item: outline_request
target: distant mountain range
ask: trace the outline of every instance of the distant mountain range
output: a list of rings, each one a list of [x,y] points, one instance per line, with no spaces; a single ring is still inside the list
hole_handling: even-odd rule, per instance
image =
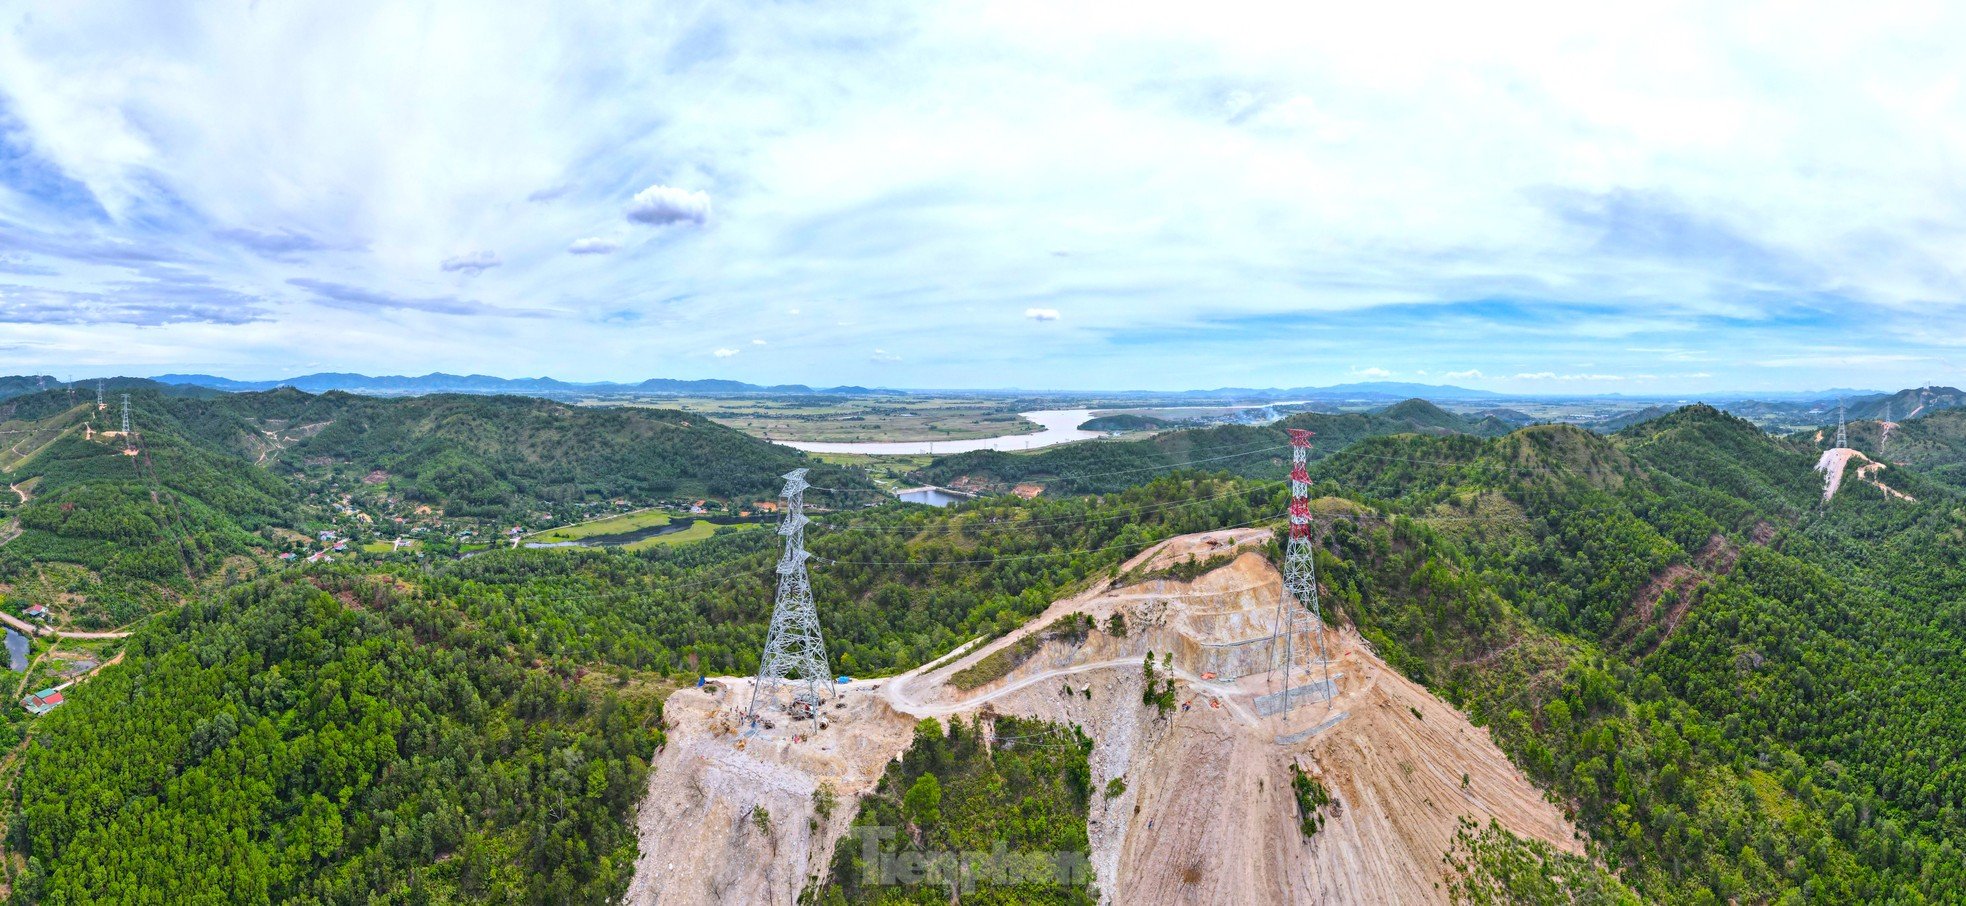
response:
[[[118,377],[100,380],[107,391],[147,386],[173,396],[202,396],[214,392],[253,392],[289,387],[313,393],[340,391],[366,395],[397,396],[449,393],[555,396],[633,394],[688,396],[744,395],[884,397],[922,393],[985,394],[989,391],[909,390],[856,386],[814,387],[802,384],[760,385],[736,380],[655,378],[636,382],[573,382],[548,377],[514,378],[437,372],[416,376],[322,372],[275,380],[246,381],[205,374],[163,374],[150,379]],[[1319,387],[1265,388],[1227,387],[1181,391],[1060,392],[1052,395],[1088,398],[1160,399],[1188,403],[1230,401],[1249,403],[1303,402],[1381,406],[1411,399],[1493,405],[1506,400],[1632,400],[1635,410],[1614,415],[1590,427],[1612,431],[1695,400],[1607,394],[1599,396],[1512,394],[1447,385],[1376,380]],[[1837,399],[1845,400],[1848,419],[1875,419],[1888,412],[1899,419],[1966,404],[1966,394],[1951,387],[1926,387],[1890,393],[1871,390],[1778,391],[1698,394],[1698,398],[1765,425],[1820,424],[1833,421]],[[51,375],[0,376],[0,400],[72,385]],[[1478,415],[1495,415],[1502,421],[1520,426],[1535,420],[1513,409],[1485,408]],[[98,378],[74,381],[75,392],[94,391]]]
[[[570,382],[547,377],[521,378],[435,373],[418,376],[374,376],[352,373],[323,372],[276,380],[245,381],[204,374],[163,374],[151,379],[163,384],[206,387],[231,392],[263,391],[285,386],[315,393],[337,390],[361,394],[490,393],[534,394],[592,392],[674,394],[764,394],[878,396],[924,392],[850,386],[817,388],[802,384],[762,385],[722,379],[685,380],[658,378],[633,383],[611,382]],[[1396,401],[1419,397],[1444,400],[1510,399],[1508,394],[1453,386],[1397,382],[1359,382],[1322,387],[1272,388],[1223,388],[1174,392],[1130,391],[1111,395],[1209,399],[1286,400],[1377,400]],[[59,383],[47,378],[49,387]]]
[[[697,380],[651,379],[636,383],[600,382],[570,382],[549,378],[505,378],[483,375],[460,375],[433,373],[420,376],[370,376],[361,374],[324,372],[277,380],[243,381],[202,374],[167,374],[154,377],[157,382],[174,385],[194,385],[235,392],[262,391],[285,386],[314,393],[336,390],[354,393],[388,395],[443,393],[499,393],[529,395],[548,393],[649,393],[687,395],[706,394],[805,394],[867,396],[898,394],[902,392],[853,386],[815,388],[805,385],[757,385],[738,381],[711,379]]]

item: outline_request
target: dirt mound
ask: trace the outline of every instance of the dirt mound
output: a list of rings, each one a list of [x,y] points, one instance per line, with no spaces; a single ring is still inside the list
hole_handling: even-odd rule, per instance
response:
[[[789,742],[785,725],[746,739],[724,731],[748,684],[732,683],[729,700],[686,689],[670,700],[671,742],[659,757],[642,814],[642,856],[627,902],[793,902],[807,877],[820,871],[851,816],[850,797],[869,791],[887,761],[902,752],[915,719],[989,711],[1078,724],[1096,741],[1090,760],[1095,790],[1120,777],[1124,792],[1093,796],[1089,825],[1092,860],[1103,903],[1445,903],[1445,855],[1464,816],[1581,853],[1574,828],[1512,765],[1482,729],[1390,668],[1350,632],[1325,632],[1328,663],[1316,661],[1313,636],[1303,636],[1290,674],[1268,668],[1282,578],[1263,556],[1245,550],[1226,565],[1186,581],[1162,579],[1116,588],[1103,585],[1057,603],[1017,632],[899,678],[850,684],[847,706],[813,742]],[[1261,532],[1185,536],[1148,550],[1120,571],[1220,556],[1269,536]],[[1335,800],[1322,830],[1309,840],[1301,833],[1290,783],[1292,763],[1323,780]],[[1142,659],[1169,655],[1178,704],[1165,714],[1142,702]],[[950,677],[1026,640],[1024,657],[1000,675],[964,690],[950,685]],[[813,821],[812,793],[823,779],[843,802],[829,821]],[[1046,630],[1076,613],[1092,617],[1093,630],[1068,635]],[[1238,649],[1248,671],[1230,678],[1207,668],[1229,662],[1223,648]],[[1298,703],[1289,712],[1262,716],[1287,685]],[[751,815],[764,807],[772,833],[761,832]],[[1319,685],[1328,672],[1336,695]],[[1117,613],[1125,633],[1110,631]]]

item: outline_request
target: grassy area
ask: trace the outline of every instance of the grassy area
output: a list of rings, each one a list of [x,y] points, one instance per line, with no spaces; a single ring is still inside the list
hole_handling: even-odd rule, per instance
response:
[[[906,477],[908,473],[926,467],[935,458],[927,454],[875,455],[851,453],[811,453],[815,459],[832,464],[863,469],[878,486],[891,491],[901,487],[911,487],[915,484]]]
[[[528,542],[555,543],[578,540],[589,537],[621,534],[669,524],[671,516],[665,512],[650,509],[555,528],[527,536],[524,540]]]
[[[529,543],[560,543],[598,537],[624,534],[671,524],[676,518],[665,512],[654,510],[644,510],[556,528],[527,536],[524,540]],[[620,546],[622,550],[643,550],[657,545],[680,544],[708,538],[720,529],[745,530],[757,527],[756,523],[741,523],[722,527],[703,519],[698,519],[682,530],[644,539]]]
[[[758,523],[741,523],[720,526],[702,520],[698,520],[682,531],[649,538],[623,546],[624,550],[640,550],[659,545],[667,545],[680,544],[704,539],[712,536],[720,529],[735,531],[753,530],[762,526]]]

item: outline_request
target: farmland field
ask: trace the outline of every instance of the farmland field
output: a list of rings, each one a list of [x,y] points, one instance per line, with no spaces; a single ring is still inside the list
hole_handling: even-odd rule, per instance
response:
[[[679,409],[696,413],[754,436],[783,440],[826,442],[962,440],[1034,432],[1040,427],[1019,417],[1020,401],[1008,399],[944,398],[914,396],[872,397],[687,397],[636,400],[627,404]]]

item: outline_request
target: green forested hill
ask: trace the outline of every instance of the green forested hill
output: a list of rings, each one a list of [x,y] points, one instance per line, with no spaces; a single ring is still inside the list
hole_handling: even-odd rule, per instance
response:
[[[1932,477],[1956,488],[1966,489],[1966,408],[1950,408],[1936,411],[1918,418],[1898,421],[1887,439],[1882,437],[1882,426],[1876,421],[1860,421],[1848,424],[1848,434],[1852,445],[1878,460],[1915,466]]]
[[[1313,467],[1321,519],[1318,565],[1329,613],[1359,630],[1389,662],[1469,712],[1589,833],[1592,851],[1648,901],[1671,903],[1956,902],[1966,876],[1966,600],[1966,500],[1916,466],[1893,470],[1916,504],[1853,481],[1825,505],[1812,449],[1706,407],[1690,407],[1606,437],[1568,426],[1536,426],[1498,437],[1374,429],[1380,416],[1316,416],[1323,452],[1356,425],[1355,442]],[[647,748],[645,685],[754,669],[769,607],[774,535],[756,531],[639,553],[494,551],[467,560],[367,573],[348,563],[283,572],[146,626],[126,664],[75,691],[72,703],[35,726],[9,845],[34,861],[20,888],[35,902],[113,901],[121,883],[203,883],[275,899],[351,902],[373,889],[397,900],[601,902],[618,889],[631,845],[626,817]],[[815,594],[836,667],[859,675],[906,669],[977,635],[1006,631],[1160,537],[1281,520],[1280,434],[1246,428],[1171,433],[1242,439],[1266,461],[1250,478],[1155,471],[1105,476],[1116,489],[1052,499],[988,498],[945,510],[894,506],[827,516],[810,529]],[[1074,799],[1049,790],[1045,834],[1072,834]],[[904,765],[885,794],[907,794],[922,774]],[[179,416],[201,443],[231,443]]]
[[[1281,475],[1288,458],[1286,429],[1301,428],[1317,433],[1311,457],[1320,459],[1367,437],[1409,433],[1434,435],[1465,434],[1488,436],[1507,433],[1509,425],[1494,417],[1473,419],[1444,411],[1426,401],[1414,399],[1373,412],[1335,414],[1302,412],[1266,426],[1230,425],[1172,431],[1144,439],[1072,444],[1030,453],[980,451],[939,457],[917,474],[924,481],[947,485],[965,478],[999,488],[1022,482],[1036,482],[1052,494],[1099,493],[1137,484],[1158,474],[1186,467],[1268,479]]]
[[[1420,516],[1391,523],[1336,521],[1320,564],[1333,598],[1390,660],[1470,710],[1530,774],[1570,802],[1612,865],[1650,899],[1672,902],[1949,902],[1966,881],[1958,854],[1966,836],[1966,781],[1954,768],[1966,743],[1966,673],[1956,668],[1966,635],[1961,572],[1945,551],[1966,528],[1961,501],[1941,495],[1913,506],[1850,486],[1824,511],[1811,457],[1712,409],[1693,407],[1606,440],[1566,428],[1534,429],[1488,443],[1396,437],[1371,443],[1388,469],[1364,455],[1335,458],[1319,471],[1331,489],[1366,488],[1385,506]]]
[[[811,465],[815,485],[845,489],[869,488],[865,477],[679,411],[636,408],[580,408],[534,398],[449,395],[388,399],[279,390],[262,393],[168,396],[133,385],[127,388],[142,456],[123,456],[121,440],[85,439],[84,429],[112,430],[120,425],[121,392],[99,413],[89,393],[75,404],[66,390],[38,392],[5,401],[8,448],[0,458],[0,477],[26,495],[0,494],[0,523],[19,526],[18,538],[0,529],[0,584],[13,585],[15,599],[50,605],[67,624],[91,629],[122,625],[180,599],[230,565],[246,573],[292,539],[312,536],[342,495],[375,479],[412,507],[427,503],[447,516],[509,521],[546,512],[563,519],[582,518],[583,506],[623,498],[645,505],[661,498],[728,497],[742,501],[775,498],[786,470]]]
[[[660,740],[650,695],[627,696],[534,664],[538,651],[462,619],[459,607],[408,582],[333,575],[302,581],[291,574],[247,585],[149,624],[129,644],[128,662],[72,693],[73,701],[39,721],[17,784],[20,811],[10,830],[9,847],[28,856],[27,871],[15,881],[16,900],[46,903],[599,903],[624,884],[636,850],[627,816],[642,789],[648,758]]]
[[[33,426],[43,432],[27,435],[44,442],[0,477],[21,489],[28,499],[9,501],[21,534],[0,546],[0,581],[14,585],[18,593],[57,607],[67,620],[86,629],[122,625],[181,597],[224,566],[228,558],[248,555],[261,540],[255,533],[286,521],[296,496],[284,480],[223,451],[201,443],[174,421],[160,397],[132,394],[135,424],[144,426],[139,456],[125,456],[121,440],[85,439],[84,426],[114,427],[120,423],[118,407],[99,414],[92,403],[61,409]],[[66,401],[65,395],[45,394],[38,398]]]
[[[380,469],[410,499],[432,503],[455,515],[496,517],[559,503],[627,497],[639,500],[677,497],[772,498],[780,487],[779,475],[795,467],[816,465],[803,454],[753,438],[700,417],[669,409],[579,407],[531,397],[444,394],[402,398],[375,398],[336,392],[314,395],[287,389],[181,402],[173,408],[180,418],[244,455],[262,453],[303,474],[357,477]],[[831,486],[865,481],[832,467],[819,466],[813,483]]]

